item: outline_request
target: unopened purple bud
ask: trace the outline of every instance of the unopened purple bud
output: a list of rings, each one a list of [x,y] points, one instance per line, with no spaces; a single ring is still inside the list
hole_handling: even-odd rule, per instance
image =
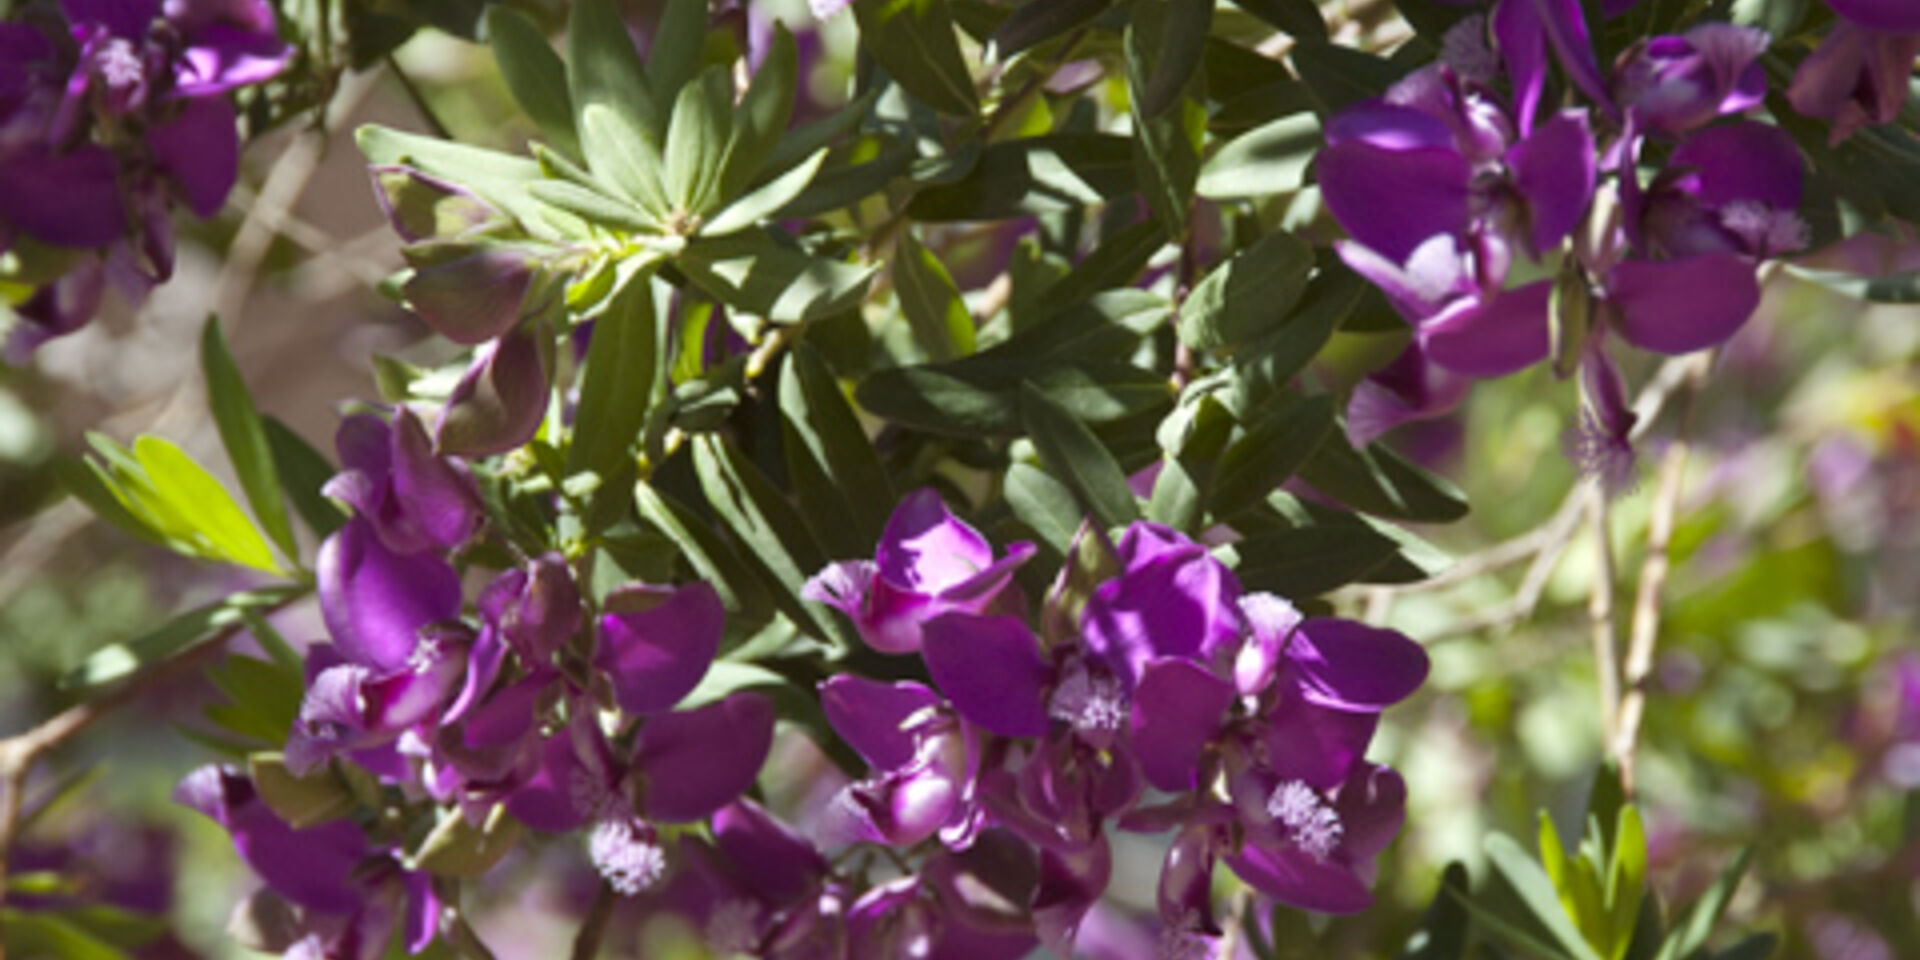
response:
[[[415,272],[401,287],[408,306],[433,329],[454,342],[471,345],[502,336],[520,320],[534,274],[534,258],[529,252],[499,245],[478,246],[450,243],[410,246],[404,253]]]
[[[458,239],[504,220],[499,211],[464,187],[401,165],[379,165],[370,168],[377,200],[396,232],[409,244],[441,240]]]
[[[436,446],[442,454],[471,457],[502,453],[521,446],[534,436],[546,414],[549,400],[551,346],[547,339],[528,327],[520,327],[477,351],[472,366],[456,385],[436,425]]]
[[[524,660],[531,663],[544,663],[577,632],[583,617],[580,594],[564,558],[556,553],[548,553],[529,562],[525,568],[510,570],[497,577],[478,601],[483,614],[496,623],[515,651]]]

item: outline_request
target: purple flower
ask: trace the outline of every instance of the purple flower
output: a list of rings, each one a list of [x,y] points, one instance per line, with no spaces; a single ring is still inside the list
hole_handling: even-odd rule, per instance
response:
[[[1244,838],[1239,849],[1223,856],[1239,878],[1268,897],[1303,908],[1330,913],[1357,913],[1372,904],[1373,858],[1392,840],[1404,818],[1405,784],[1390,768],[1361,763],[1346,778],[1326,789],[1250,766],[1229,777],[1229,788]]]
[[[378,537],[375,527],[363,517],[355,517],[323,543],[315,566],[322,613],[334,645],[343,660],[388,673],[404,669],[415,659],[423,627],[457,618],[461,603],[459,578],[445,560],[432,553],[395,553]]]
[[[965,846],[979,826],[982,812],[974,793],[981,753],[977,734],[946,707],[937,694],[923,685],[909,681],[887,684],[852,675],[836,675],[820,684],[822,708],[833,730],[868,761],[875,775],[846,787],[834,803],[841,820],[835,828],[849,839],[879,842],[901,847],[912,846],[938,833],[948,846]]]
[[[678,872],[665,898],[701,932],[708,946],[716,952],[795,960],[839,955],[829,946],[844,939],[843,886],[830,878],[828,862],[813,845],[749,800],[738,800],[717,811],[712,818],[712,838],[710,844],[684,838],[679,849],[687,868]]]
[[[704,582],[675,587],[633,585],[619,589],[607,598],[600,621],[600,643],[594,664],[610,677],[616,702],[630,714],[644,716],[669,711],[699,683],[714,659],[724,628],[725,611],[715,590]]]
[[[1830,121],[1829,145],[1837,145],[1865,125],[1893,123],[1906,101],[1912,65],[1920,52],[1920,16],[1911,5],[1892,0],[1844,0],[1830,4],[1841,16],[1822,43],[1798,68],[1786,94],[1796,112]]]
[[[1224,668],[1242,629],[1237,607],[1240,590],[1237,580],[1207,549],[1174,530],[1157,524],[1137,523],[1126,529],[1117,545],[1122,574],[1096,587],[1083,610],[1081,628],[1087,649],[1104,664],[1128,691],[1136,687],[1150,662],[1163,658],[1188,658]]]
[[[1746,112],[1759,106],[1766,95],[1767,77],[1758,59],[1771,40],[1764,30],[1721,23],[1703,23],[1678,36],[1653,36],[1626,54],[1614,80],[1616,96],[1639,131],[1676,137],[1719,116]]]
[[[482,593],[477,604],[484,619],[504,636],[506,642],[525,664],[547,663],[557,651],[574,636],[583,620],[582,599],[565,559],[559,553],[548,553],[497,576]]]
[[[403,944],[411,955],[428,948],[437,934],[440,905],[426,874],[404,869],[393,851],[377,847],[351,821],[337,820],[297,830],[285,823],[261,800],[251,781],[231,768],[205,766],[188,775],[175,790],[175,800],[213,819],[229,832],[243,860],[266,882],[268,893],[287,909],[260,911],[266,915],[283,917],[286,923],[261,931],[272,939],[255,947],[283,951],[288,955],[371,960],[382,957],[397,926],[403,934]]]
[[[458,624],[420,630],[418,643],[406,663],[396,669],[369,662],[344,660],[337,645],[319,644],[309,650],[307,692],[285,749],[287,767],[299,776],[314,771],[340,752],[365,750],[384,744],[438,716],[460,682],[472,634]]]
[[[920,649],[922,624],[944,612],[1018,612],[1021,595],[1008,588],[1014,570],[1034,554],[1036,548],[1028,542],[1013,543],[997,562],[990,543],[977,531],[951,514],[935,490],[925,488],[909,495],[898,505],[884,530],[873,561],[844,561],[833,563],[805,583],[803,597],[835,607],[850,617],[862,638],[878,651],[907,654]]]
[[[1356,447],[1362,447],[1397,427],[1410,422],[1445,416],[1454,410],[1465,397],[1471,381],[1429,361],[1424,350],[1417,342],[1408,346],[1388,365],[1370,373],[1356,385],[1348,403],[1346,421],[1349,441]]]
[[[371,414],[355,414],[344,419],[336,434],[336,449],[343,469],[322,488],[324,493],[353,507],[360,519],[368,523],[388,550],[398,553],[452,549],[466,543],[478,530],[484,518],[479,492],[463,463],[435,454],[423,426],[411,411],[401,406],[395,410],[391,423]]]

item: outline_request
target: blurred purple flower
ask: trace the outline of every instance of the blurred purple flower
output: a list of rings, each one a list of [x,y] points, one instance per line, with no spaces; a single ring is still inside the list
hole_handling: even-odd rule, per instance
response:
[[[907,495],[896,508],[882,534],[874,561],[835,561],[805,583],[803,597],[832,606],[849,616],[863,639],[875,649],[889,653],[911,653],[920,649],[922,624],[946,612],[1018,612],[1020,601],[1019,591],[1007,589],[1014,571],[1037,550],[1028,542],[1012,543],[1005,556],[995,561],[992,547],[979,532],[951,514],[935,490],[928,488]]]
[[[462,462],[435,454],[423,426],[409,409],[397,408],[390,423],[373,414],[357,414],[344,418],[334,440],[342,470],[323,487],[324,493],[353,507],[359,518],[371,527],[388,550],[403,554],[429,550],[449,550],[465,544],[478,530],[483,520],[479,490]]]
[[[933,690],[911,681],[888,684],[844,673],[822,682],[819,689],[823,709],[833,730],[867,760],[874,774],[845,788],[835,800],[835,831],[846,838],[909,847],[937,834],[951,847],[965,847],[980,826],[983,813],[975,793],[981,755],[978,733],[953,713]]]

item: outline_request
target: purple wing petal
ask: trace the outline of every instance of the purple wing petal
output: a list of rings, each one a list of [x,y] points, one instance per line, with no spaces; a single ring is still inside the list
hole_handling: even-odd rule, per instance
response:
[[[1497,377],[1523,369],[1546,358],[1550,349],[1547,310],[1553,281],[1545,280],[1502,293],[1485,300],[1462,299],[1421,326],[1418,335],[1429,359],[1445,368],[1474,377]]]
[[[1317,160],[1317,176],[1327,208],[1354,239],[1395,263],[1404,262],[1422,242],[1433,236],[1457,234],[1467,226],[1470,167],[1457,150],[1429,148],[1390,151],[1362,142],[1348,142],[1326,147]]]
[[[781,905],[796,901],[828,872],[828,863],[811,843],[750,800],[742,799],[729,804],[714,814],[712,826],[715,844],[740,870],[740,879],[767,903]]]
[[[939,696],[922,684],[906,681],[890,684],[850,674],[841,674],[820,683],[819,692],[823,709],[832,729],[877,770],[891,770],[907,765],[914,757],[914,737],[902,729],[908,718],[939,703]]]
[[[1673,261],[1625,261],[1614,268],[1607,280],[1607,297],[1618,309],[1616,329],[1625,340],[1641,348],[1667,354],[1679,355],[1723,343],[1747,321],[1759,304],[1760,292],[1751,263],[1734,254],[1710,254]]]
[[[875,557],[881,576],[895,585],[933,594],[966,580],[992,563],[992,547],[982,535],[953,515],[933,488],[924,488],[907,495],[896,508],[884,530]]]
[[[1317,859],[1305,850],[1293,848],[1275,850],[1249,844],[1238,854],[1228,853],[1224,859],[1240,879],[1262,893],[1284,903],[1305,909],[1334,914],[1350,914],[1365,910],[1372,902],[1372,893],[1352,870],[1334,861]]]
[[[404,668],[415,651],[419,628],[458,616],[461,600],[460,580],[451,567],[437,555],[427,553],[400,555],[387,550],[366,520],[356,517],[323,543],[316,564],[319,597],[324,620],[340,654],[349,661],[390,673]]]
[[[954,612],[937,617],[924,624],[922,654],[934,682],[965,719],[1007,737],[1039,737],[1047,731],[1048,719],[1041,691],[1049,672],[1039,655],[1039,641],[1022,621],[1008,617],[986,617]]]
[[[239,158],[239,141],[235,126],[236,118],[231,104],[223,97],[189,100],[173,120],[148,129],[147,141],[155,161],[180,187],[190,208],[201,218],[211,217],[220,210],[237,177]]]
[[[264,32],[223,24],[212,24],[200,30],[178,61],[174,87],[180,95],[193,98],[213,98],[238,88],[268,81],[283,71],[292,58],[294,50],[269,30]]]
[[[744,793],[752,785],[770,749],[774,720],[773,703],[759,694],[739,693],[700,709],[650,718],[641,729],[634,762],[647,778],[642,810],[649,819],[672,823],[699,821]]]
[[[22,148],[0,163],[0,219],[46,243],[64,247],[89,248],[108,245],[128,233],[129,219],[118,180],[119,166],[113,154],[99,145],[86,144],[58,157],[39,147]]]
[[[1302,624],[1285,651],[1309,700],[1349,710],[1378,710],[1402,700],[1413,693],[1426,678],[1430,664],[1425,650],[1398,631],[1341,619],[1311,619]]]
[[[1342,839],[1343,852],[1350,861],[1358,863],[1371,859],[1387,846],[1398,832],[1405,817],[1406,786],[1401,776],[1391,768],[1362,762],[1332,800],[1344,828]]]
[[[117,36],[128,39],[139,39],[145,36],[152,22],[161,13],[161,4],[156,0],[62,0],[60,6],[69,22],[76,25],[92,22],[101,24]]]
[[[1670,167],[1692,167],[1700,204],[1715,211],[1741,201],[1759,203],[1775,209],[1796,210],[1800,203],[1805,169],[1793,138],[1777,126],[1756,122],[1740,122],[1707,128],[1689,137],[1671,156]]]
[[[617,701],[627,712],[641,716],[669,710],[697,686],[715,657],[724,629],[725,609],[715,589],[704,581],[675,588],[644,586],[625,587],[607,599],[607,611],[600,619],[600,644],[595,663],[609,674]]]
[[[1898,33],[1909,33],[1920,32],[1920,7],[1908,0],[1827,0],[1836,13],[1864,27]]]
[[[1133,699],[1131,719],[1132,744],[1146,780],[1163,791],[1178,792],[1194,789],[1201,752],[1220,731],[1221,721],[1234,696],[1233,686],[1188,660],[1164,659],[1151,662],[1143,673]]]
[[[1557,246],[1580,222],[1592,197],[1596,180],[1595,143],[1585,111],[1563,111],[1537,127],[1529,137],[1513,147],[1508,156],[1516,187],[1525,199],[1532,215],[1531,243],[1536,257]]]
[[[484,518],[477,487],[463,467],[435,454],[424,427],[411,411],[401,406],[392,422],[392,492],[401,522],[426,543],[448,550],[464,544],[478,529]]]

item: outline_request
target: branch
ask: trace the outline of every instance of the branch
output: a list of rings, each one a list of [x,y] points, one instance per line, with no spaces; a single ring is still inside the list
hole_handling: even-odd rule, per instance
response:
[[[594,960],[599,951],[608,923],[611,918],[614,901],[614,890],[603,881],[574,940],[570,954],[571,960]]]
[[[1620,702],[1620,668],[1613,614],[1614,600],[1614,565],[1610,534],[1608,495],[1600,482],[1596,479],[1586,485],[1587,494],[1595,541],[1597,567],[1589,596],[1588,607],[1600,710],[1603,743],[1612,744],[1617,733]]]

